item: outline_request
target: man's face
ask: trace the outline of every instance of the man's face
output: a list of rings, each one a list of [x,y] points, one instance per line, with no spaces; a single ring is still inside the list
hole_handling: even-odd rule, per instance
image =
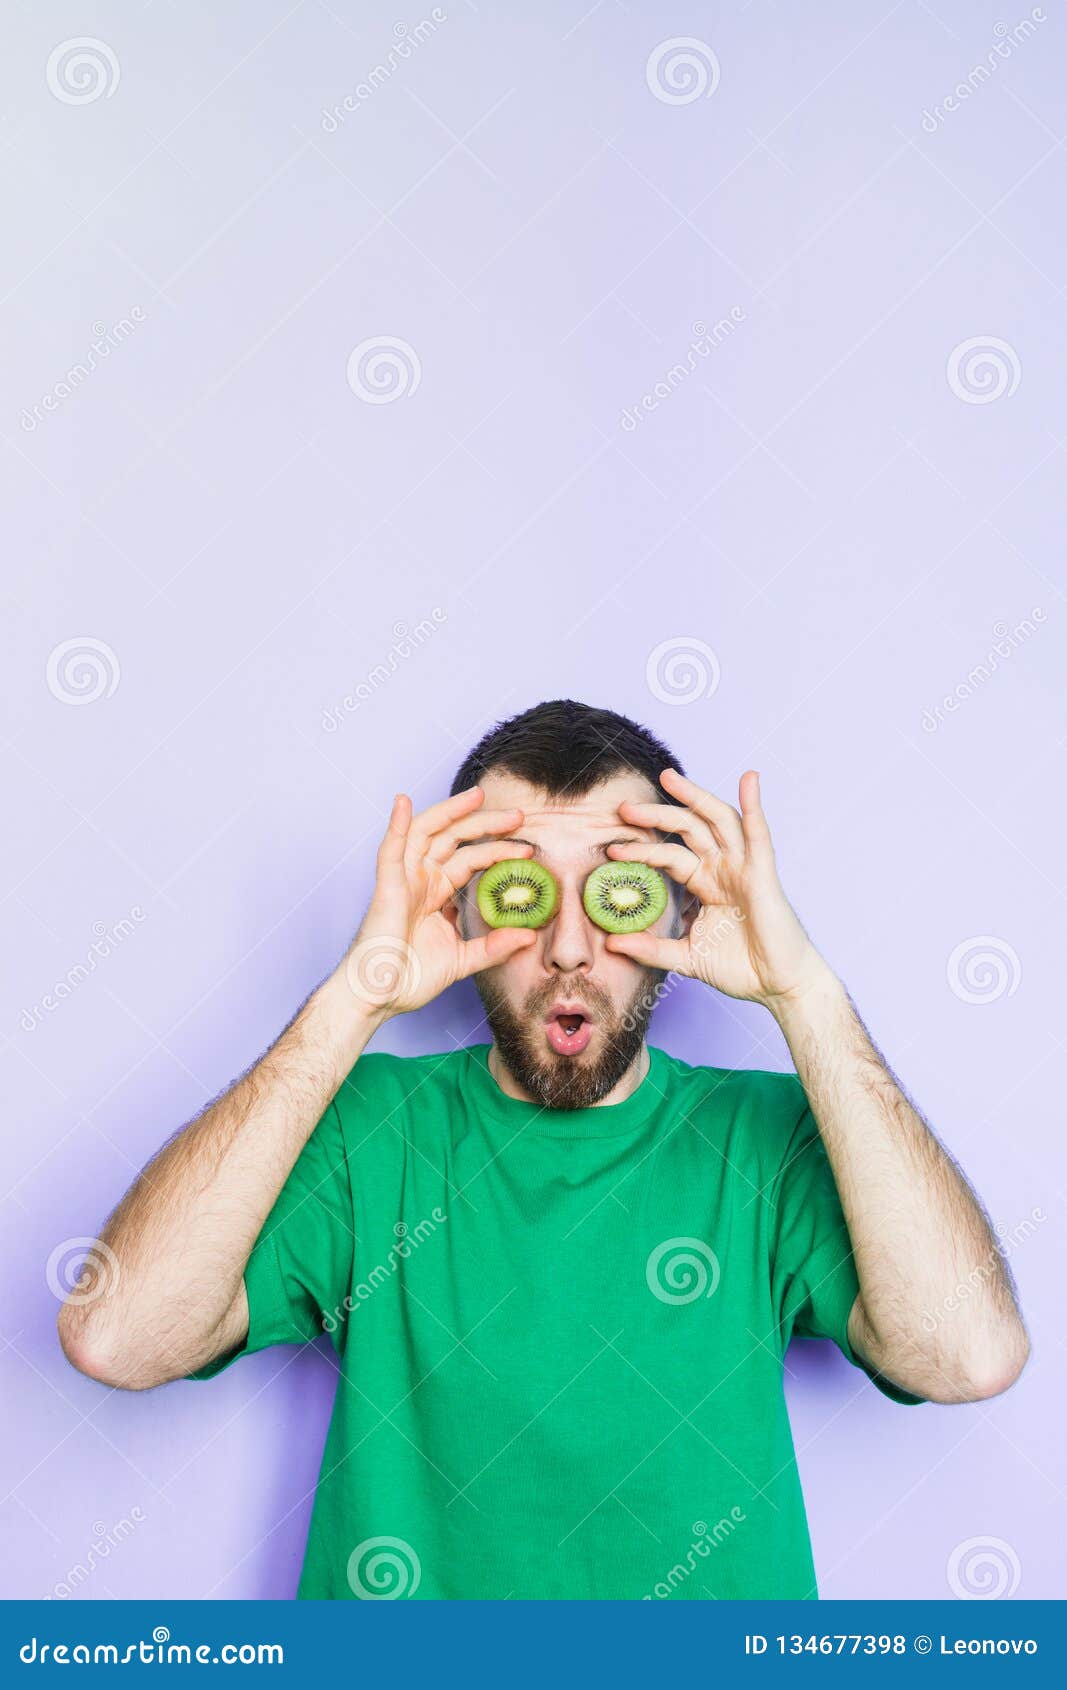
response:
[[[638,774],[619,773],[579,800],[549,799],[519,778],[493,770],[481,781],[486,809],[520,808],[525,816],[513,838],[533,845],[533,858],[551,872],[560,887],[557,914],[535,934],[535,942],[500,965],[474,976],[493,1038],[510,1074],[530,1097],[550,1108],[572,1109],[591,1106],[609,1094],[640,1052],[663,971],[647,968],[604,947],[608,935],[589,919],[581,898],[588,875],[606,860],[609,842],[652,841],[661,835],[623,822],[616,809],[621,800],[661,801],[663,796]],[[468,938],[489,932],[477,908],[474,881],[462,896],[462,933]],[[649,931],[667,936],[674,932],[678,900],[673,891],[666,910]]]

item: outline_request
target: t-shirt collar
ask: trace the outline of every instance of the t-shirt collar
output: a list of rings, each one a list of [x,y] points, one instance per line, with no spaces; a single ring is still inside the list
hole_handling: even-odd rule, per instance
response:
[[[644,1078],[628,1098],[613,1104],[601,1104],[577,1110],[552,1109],[540,1104],[511,1098],[499,1086],[487,1065],[491,1046],[483,1044],[467,1047],[469,1094],[479,1113],[511,1126],[512,1130],[543,1136],[565,1138],[612,1136],[628,1132],[641,1125],[663,1101],[667,1090],[664,1056],[658,1048],[649,1045],[650,1066]]]

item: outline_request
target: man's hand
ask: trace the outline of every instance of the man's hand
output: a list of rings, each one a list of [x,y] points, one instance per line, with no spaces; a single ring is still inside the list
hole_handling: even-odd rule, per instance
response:
[[[529,929],[498,929],[481,938],[464,940],[441,910],[474,876],[500,860],[530,856],[532,847],[494,839],[460,849],[464,842],[490,834],[510,835],[522,821],[522,810],[484,810],[484,794],[477,785],[413,817],[410,797],[398,793],[377,857],[377,882],[366,916],[341,968],[356,1002],[381,1018],[420,1008],[458,980],[500,963],[537,940]]]
[[[665,871],[691,896],[687,933],[681,938],[656,937],[649,931],[609,937],[607,947],[642,964],[697,978],[732,997],[757,1001],[771,1006],[796,996],[830,972],[788,902],[778,878],[770,832],[760,802],[758,773],[747,770],[739,784],[740,811],[671,768],[659,776],[664,789],[683,804],[621,802],[618,814],[630,824],[681,835],[686,844],[610,845],[609,854],[617,860],[638,860]]]

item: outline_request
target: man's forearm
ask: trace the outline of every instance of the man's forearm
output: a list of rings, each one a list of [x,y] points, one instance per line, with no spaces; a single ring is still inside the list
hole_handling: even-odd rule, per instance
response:
[[[771,1007],[787,1041],[833,1168],[856,1260],[861,1295],[849,1331],[873,1367],[906,1388],[935,1401],[961,1401],[993,1395],[1013,1382],[1027,1359],[1028,1344],[998,1245],[970,1186],[900,1088],[865,1029],[842,983],[827,969],[806,990]],[[964,1301],[954,1296],[962,1282],[974,1289]]]
[[[64,1350],[76,1366],[107,1383],[138,1389],[184,1375],[216,1354],[218,1334],[240,1292],[243,1274],[252,1246],[302,1148],[382,1017],[359,1008],[340,969],[325,981],[261,1060],[200,1116],[169,1141],[141,1173],[105,1225],[97,1266],[87,1267],[78,1288],[61,1312],[59,1327]]]

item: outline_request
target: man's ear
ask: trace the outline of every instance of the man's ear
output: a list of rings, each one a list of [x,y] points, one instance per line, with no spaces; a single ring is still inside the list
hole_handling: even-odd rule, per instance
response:
[[[700,899],[693,893],[681,891],[680,900],[676,917],[676,926],[675,937],[687,937],[701,909]]]
[[[469,937],[467,930],[465,899],[465,889],[461,889],[443,905],[440,912],[446,921],[454,927],[461,940]]]

